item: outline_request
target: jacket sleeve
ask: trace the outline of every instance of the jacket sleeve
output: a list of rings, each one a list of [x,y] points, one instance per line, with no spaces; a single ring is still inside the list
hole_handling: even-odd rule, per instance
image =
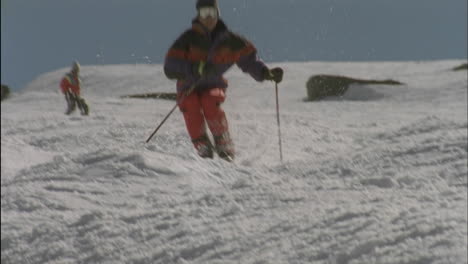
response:
[[[255,80],[260,82],[264,80],[264,72],[268,69],[264,62],[258,57],[256,49],[250,42],[246,41],[246,45],[240,52],[240,56],[237,62],[237,66],[244,72],[249,73]]]
[[[67,78],[65,77],[61,80],[60,85],[60,87],[63,94],[65,94],[68,90],[68,89],[70,86],[70,84]]]
[[[167,78],[171,79],[184,80],[190,80],[194,78],[194,75],[192,71],[192,63],[189,59],[189,53],[188,32],[185,32],[174,42],[168,51],[165,58],[164,68],[164,72]]]

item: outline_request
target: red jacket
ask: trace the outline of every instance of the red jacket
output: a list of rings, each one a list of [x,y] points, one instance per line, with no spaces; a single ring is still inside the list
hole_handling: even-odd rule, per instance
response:
[[[79,96],[80,94],[80,82],[81,82],[77,75],[75,75],[71,73],[67,73],[62,80],[60,84],[61,90],[64,94],[68,91],[70,91],[75,94]]]

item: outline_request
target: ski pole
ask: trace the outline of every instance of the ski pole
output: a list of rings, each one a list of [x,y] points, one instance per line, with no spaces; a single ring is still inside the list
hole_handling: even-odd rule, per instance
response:
[[[166,116],[163,120],[154,131],[149,137],[146,141],[147,144],[156,133],[159,129],[165,122],[174,111],[178,105],[177,103],[176,103],[169,113]]]
[[[279,144],[280,159],[282,163],[283,162],[282,147],[281,133],[280,124],[279,107],[278,89],[278,84],[279,83],[275,82],[276,104],[277,123],[278,128]]]
[[[166,121],[174,111],[179,104],[183,100],[189,95],[190,95],[196,86],[198,82],[197,82],[193,84],[186,93],[184,93],[182,98],[176,103],[170,111],[165,117],[154,131],[148,138],[146,141],[147,144],[151,139],[157,132],[160,128]]]

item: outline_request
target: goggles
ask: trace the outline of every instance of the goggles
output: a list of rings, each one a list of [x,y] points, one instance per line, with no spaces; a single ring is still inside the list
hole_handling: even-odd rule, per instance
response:
[[[218,10],[216,8],[212,7],[203,7],[198,10],[198,14],[200,18],[205,19],[209,16],[212,18],[218,18]]]

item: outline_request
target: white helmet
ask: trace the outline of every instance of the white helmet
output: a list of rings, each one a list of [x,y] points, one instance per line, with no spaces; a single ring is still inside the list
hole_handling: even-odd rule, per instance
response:
[[[74,61],[72,65],[72,71],[74,71],[79,72],[80,70],[80,63],[79,65],[78,61]]]

